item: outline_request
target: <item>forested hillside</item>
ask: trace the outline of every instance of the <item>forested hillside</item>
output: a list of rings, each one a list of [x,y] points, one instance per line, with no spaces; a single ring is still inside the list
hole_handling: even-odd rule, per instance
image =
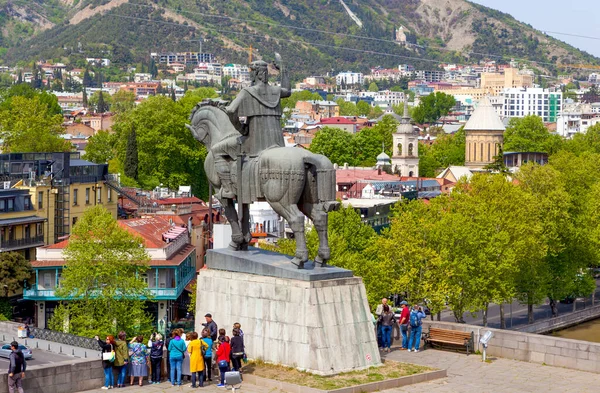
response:
[[[215,53],[222,61],[244,63],[247,58],[248,46],[253,45],[255,57],[271,60],[274,52],[280,52],[295,72],[318,73],[348,69],[366,69],[378,65],[390,67],[409,62],[420,68],[432,68],[435,61],[462,62],[490,58],[506,62],[515,57],[535,62],[533,66],[548,72],[558,72],[561,65],[575,63],[597,63],[598,59],[544,34],[506,14],[462,0],[346,0],[347,11],[340,0],[234,0],[222,1],[200,0],[0,0],[0,25],[2,31],[0,59],[5,63],[49,59],[71,62],[84,57],[107,57],[120,66],[147,59],[151,51],[197,50],[201,38],[204,50]],[[404,25],[407,39],[406,46],[393,42],[395,29]]]

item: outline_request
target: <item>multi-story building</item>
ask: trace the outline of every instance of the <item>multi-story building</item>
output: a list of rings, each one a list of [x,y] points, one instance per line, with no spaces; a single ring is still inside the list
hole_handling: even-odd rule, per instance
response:
[[[523,117],[529,115],[536,115],[541,117],[544,122],[555,122],[562,112],[562,92],[550,92],[549,90],[540,88],[511,88],[503,90],[501,94],[504,98],[503,116],[508,118],[517,117]]]
[[[438,82],[442,81],[444,77],[445,71],[439,70],[417,70],[419,71],[415,71],[415,79],[422,80],[428,83],[434,82]]]
[[[248,66],[244,65],[236,64],[227,64],[223,66],[222,71],[223,75],[238,80],[242,83],[250,83],[250,77],[249,70]]]
[[[349,85],[362,85],[364,82],[364,74],[360,73],[348,71],[339,73],[336,77],[336,85],[341,86],[342,84]]]
[[[155,62],[162,64],[166,64],[169,66],[173,63],[181,63],[185,65],[193,65],[201,63],[215,63],[215,58],[214,54],[210,53],[188,52],[153,52],[150,57],[155,60]]]
[[[570,138],[579,133],[585,133],[589,127],[600,122],[600,103],[593,104],[579,103],[573,103],[569,104],[565,104],[562,112],[557,119],[557,133],[564,137]]]
[[[533,87],[533,77],[530,73],[513,68],[505,68],[503,73],[481,73],[481,88],[486,91],[490,91],[493,95],[500,95],[505,89],[518,88],[529,88]]]
[[[388,90],[383,90],[376,92],[360,92],[359,94],[360,100],[367,97],[371,98],[373,102],[387,103],[391,106],[395,105],[399,105],[403,103],[405,99],[404,92],[399,92]]]
[[[322,118],[328,118],[335,117],[339,116],[339,106],[336,102],[330,101],[298,101],[296,104],[295,110],[298,114],[303,115],[307,115],[310,120],[314,120],[318,121]]]
[[[122,227],[133,234],[142,238],[145,248],[151,259],[146,273],[142,278],[147,282],[149,291],[156,303],[148,306],[156,317],[157,329],[164,332],[169,322],[185,315],[187,306],[187,296],[183,291],[196,275],[196,249],[190,242],[190,234],[187,226],[173,226],[169,220],[160,216],[145,218],[118,221]],[[45,328],[59,302],[68,302],[71,298],[57,296],[56,290],[60,285],[61,273],[66,264],[64,257],[64,250],[68,243],[68,239],[52,246],[38,247],[37,252],[37,259],[31,263],[35,273],[35,280],[30,288],[24,291],[23,299],[35,301],[36,318],[35,322],[38,328]]]

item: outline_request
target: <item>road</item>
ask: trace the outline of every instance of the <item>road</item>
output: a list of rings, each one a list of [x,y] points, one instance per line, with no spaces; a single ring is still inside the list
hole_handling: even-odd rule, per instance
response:
[[[506,327],[509,329],[527,325],[528,321],[527,312],[527,306],[515,301],[512,305],[506,304],[504,308],[506,321]],[[488,326],[492,328],[500,328],[500,306],[493,304],[488,308]],[[549,304],[545,304],[534,308],[534,322],[551,317],[551,310]],[[469,313],[465,313],[463,317],[467,324],[479,325],[483,325],[482,313],[480,312],[473,315]],[[558,303],[559,316],[573,311],[573,304],[566,304]],[[454,314],[449,310],[441,312],[441,320],[448,322],[455,322]],[[577,310],[581,310],[592,305],[591,296],[584,301],[577,301]],[[596,304],[600,304],[600,287],[597,287],[595,299],[596,299]],[[600,280],[597,280],[597,285],[600,284]]]
[[[27,361],[27,366],[30,367],[31,366],[48,364],[61,362],[63,361],[75,359],[76,358],[68,355],[62,355],[54,353],[39,349],[33,348],[33,358]],[[0,357],[0,370],[7,370],[9,365],[8,359]]]

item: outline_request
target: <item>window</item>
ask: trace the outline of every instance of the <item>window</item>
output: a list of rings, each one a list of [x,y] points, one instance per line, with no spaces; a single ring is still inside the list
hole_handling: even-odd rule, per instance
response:
[[[38,236],[44,235],[43,234],[43,223],[37,223],[36,226],[36,232]]]
[[[102,198],[101,189],[102,189],[101,187],[97,187],[96,190],[97,201],[98,203],[102,203]]]
[[[24,198],[24,210],[32,210],[31,202],[31,198],[28,196]]]
[[[30,228],[29,224],[26,224],[24,227],[24,238],[26,239],[30,239],[31,237]]]
[[[112,198],[111,191],[111,189],[107,187],[107,201],[110,202],[111,202]]]
[[[43,191],[39,191],[41,192],[38,192],[38,199],[37,204],[38,202],[38,209],[42,209],[43,207],[43,198],[44,194]]]
[[[7,210],[10,211],[14,211],[14,199],[12,198],[7,200]]]
[[[413,145],[411,142],[408,146],[408,155],[411,156],[413,155]]]
[[[86,188],[85,195],[85,203],[86,205],[90,203],[90,188]]]
[[[75,226],[77,222],[78,217],[72,217],[72,226]]]
[[[74,189],[73,194],[73,205],[76,206],[78,205],[78,189]]]
[[[6,212],[6,200],[2,199],[0,201],[0,211],[4,212],[5,210]]]

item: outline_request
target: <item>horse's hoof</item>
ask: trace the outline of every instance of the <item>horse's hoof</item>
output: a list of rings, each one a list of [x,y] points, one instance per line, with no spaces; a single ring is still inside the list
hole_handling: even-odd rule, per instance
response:
[[[298,268],[296,269],[304,269],[304,266],[305,262],[303,259],[296,257],[294,257],[291,262]]]
[[[228,247],[230,250],[237,251],[239,250],[239,244],[238,244],[233,241],[229,243]]]
[[[317,256],[314,261],[316,267],[327,267],[327,260],[322,258],[319,256]]]

